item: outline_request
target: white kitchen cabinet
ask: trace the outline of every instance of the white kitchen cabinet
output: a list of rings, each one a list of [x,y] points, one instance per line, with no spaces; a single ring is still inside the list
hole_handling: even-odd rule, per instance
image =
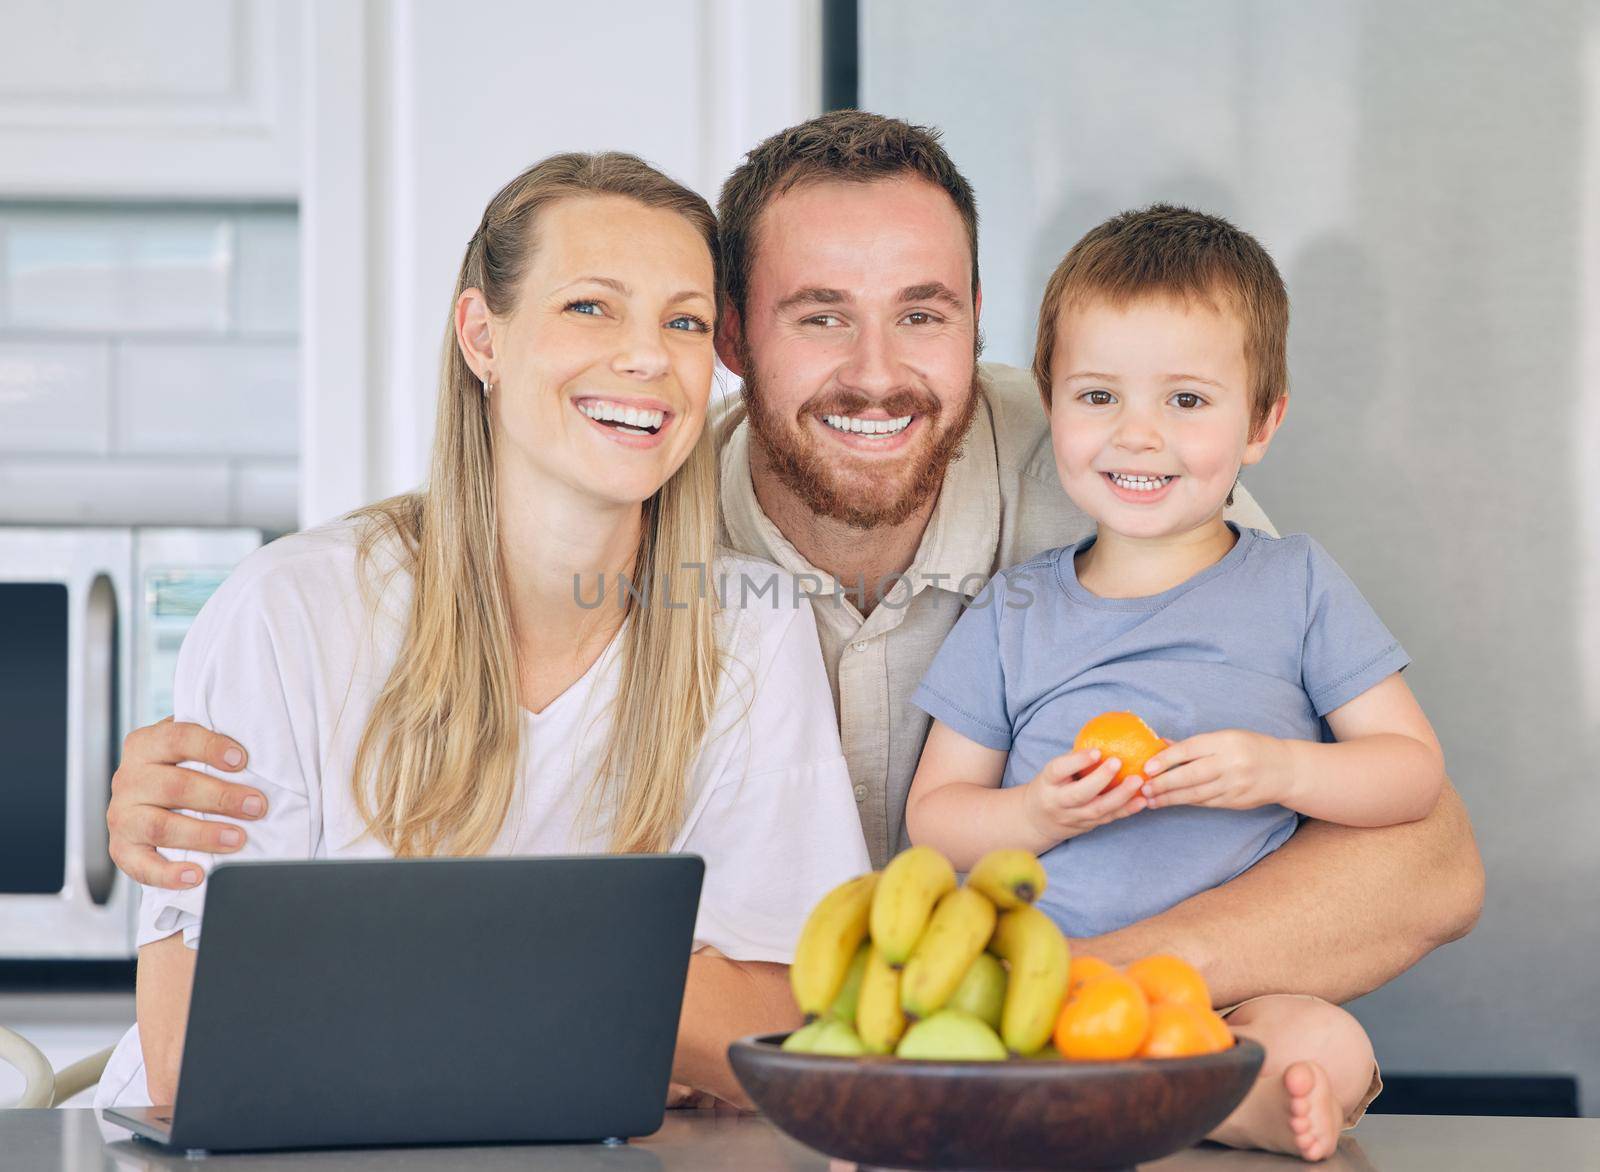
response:
[[[0,17],[0,197],[297,199],[300,186],[301,4],[287,0],[8,0]]]

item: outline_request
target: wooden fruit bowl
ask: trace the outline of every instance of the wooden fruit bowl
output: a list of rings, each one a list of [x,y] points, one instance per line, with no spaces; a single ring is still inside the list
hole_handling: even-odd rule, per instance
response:
[[[1228,1051],[1198,1057],[1083,1063],[1056,1060],[964,1061],[908,1061],[885,1057],[847,1058],[783,1052],[784,1033],[745,1038],[729,1046],[730,1063],[751,1099],[784,1133],[828,1156],[881,1168],[1026,1172],[1030,1170],[1103,1170],[1128,1168],[1194,1144],[1226,1117],[1248,1092],[1265,1056],[1259,1044],[1242,1038]]]

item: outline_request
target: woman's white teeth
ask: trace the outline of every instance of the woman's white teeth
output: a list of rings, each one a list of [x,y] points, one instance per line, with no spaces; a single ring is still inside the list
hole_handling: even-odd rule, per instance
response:
[[[1116,485],[1125,489],[1136,491],[1154,491],[1162,487],[1173,478],[1169,476],[1147,476],[1139,475],[1135,476],[1116,474],[1112,473],[1110,477]]]
[[[648,434],[659,430],[664,421],[665,413],[659,410],[643,410],[605,401],[579,403],[578,408],[582,413],[598,422],[620,424],[622,429]]]
[[[868,420],[839,415],[822,415],[824,422],[834,429],[851,433],[871,435],[892,435],[902,431],[912,422],[913,416],[907,416],[894,419]]]

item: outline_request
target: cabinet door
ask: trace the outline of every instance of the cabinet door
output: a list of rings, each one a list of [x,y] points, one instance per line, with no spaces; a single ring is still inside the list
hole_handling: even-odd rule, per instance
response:
[[[0,198],[21,196],[295,198],[299,191],[301,4],[289,0],[9,0],[0,25]]]
[[[60,582],[0,582],[0,743],[6,747],[0,768],[0,896],[20,894],[53,894],[62,891],[66,864],[68,761],[68,589]]]

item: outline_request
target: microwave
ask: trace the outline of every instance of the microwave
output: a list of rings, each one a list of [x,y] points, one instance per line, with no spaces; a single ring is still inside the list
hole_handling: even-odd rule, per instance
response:
[[[249,529],[71,528],[0,526],[0,960],[125,960],[133,958],[138,888],[110,862],[105,817],[111,782],[125,731],[170,715],[173,676],[182,639],[203,604],[240,560],[262,543],[261,532]]]

